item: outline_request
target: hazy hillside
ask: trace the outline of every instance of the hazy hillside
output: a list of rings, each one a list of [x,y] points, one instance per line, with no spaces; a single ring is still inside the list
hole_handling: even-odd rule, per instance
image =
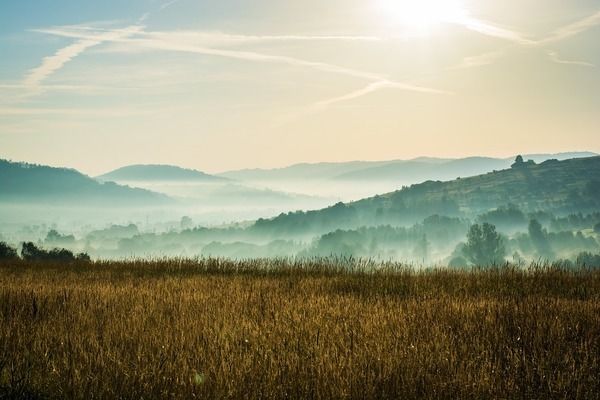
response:
[[[408,226],[435,214],[471,218],[481,213],[508,204],[516,204],[525,212],[543,211],[555,213],[559,215],[574,212],[588,212],[600,210],[600,156],[562,161],[550,160],[540,164],[525,163],[505,170],[448,182],[430,181],[404,188],[398,191],[350,203],[340,203],[320,211],[288,213],[271,220],[258,220],[254,228],[256,231],[270,234],[279,234],[285,232],[293,232],[297,234],[327,232],[334,230],[385,224]]]
[[[36,224],[25,229],[3,229],[9,241],[17,243],[27,240],[42,241],[49,246],[67,246],[74,251],[83,251],[102,258],[165,256],[269,257],[341,255],[424,263],[428,260],[445,264],[463,255],[461,246],[472,223],[488,222],[496,226],[505,239],[506,255],[516,260],[561,259],[576,260],[582,252],[595,252],[599,249],[600,229],[600,156],[563,161],[553,160],[537,164],[525,161],[505,170],[445,182],[430,181],[405,187],[399,190],[353,202],[340,202],[327,208],[315,207],[315,211],[286,212],[272,218],[277,213],[294,209],[290,204],[307,203],[310,199],[288,197],[267,190],[252,192],[240,185],[199,183],[186,185],[174,183],[169,190],[188,190],[185,199],[156,210],[128,208],[125,216],[115,219],[105,210],[85,216],[77,214],[77,207],[63,208],[47,226]],[[112,184],[102,185],[72,170],[48,169],[56,173],[44,182],[65,182],[69,176],[78,188],[85,182],[94,186],[133,190]],[[96,216],[112,224],[110,230],[103,230],[102,225],[80,227],[82,223],[64,224],[66,218],[91,222]],[[218,226],[206,224],[205,212],[219,213],[221,220]],[[252,206],[270,204],[274,201],[273,210],[250,213]],[[49,215],[49,205],[58,203],[55,199],[42,202],[44,215]],[[16,164],[21,169],[46,171],[45,167]],[[15,213],[7,207],[1,207],[5,221]],[[20,220],[32,219],[29,208]],[[35,187],[30,178],[20,186]],[[533,219],[540,225],[538,230],[529,226]],[[90,204],[85,195],[78,204]],[[103,197],[105,202],[118,203],[111,198]],[[236,219],[256,222],[234,223]],[[158,183],[148,182],[149,187],[158,187]]]
[[[422,157],[409,160],[369,161],[358,161],[335,163],[298,164],[283,168],[273,169],[251,169],[223,172],[220,176],[245,181],[259,181],[266,182],[270,181],[301,180],[305,181],[320,180],[326,180],[347,181],[356,180],[409,182],[414,183],[429,180],[448,180],[468,176],[478,175],[498,169],[509,168],[515,157],[506,158],[472,157],[457,159],[450,159],[427,157]],[[526,159],[531,159],[537,162],[553,159],[560,160],[595,156],[598,154],[587,152],[569,152],[571,153],[522,155]]]
[[[338,180],[381,181],[414,182],[420,182],[428,180],[450,180],[458,177],[471,176],[495,170],[508,168],[514,159],[509,160],[481,157],[471,157],[467,158],[454,160],[435,160],[438,162],[433,162],[430,160],[421,160],[399,161],[381,166],[363,169],[340,175],[333,178]]]
[[[331,199],[320,197],[274,190],[260,185],[244,184],[228,178],[210,175],[199,171],[166,165],[134,165],[121,168],[98,177],[99,181],[107,181],[160,193],[180,200],[182,204],[206,207],[233,207],[239,210],[250,208],[276,208],[280,210],[321,208],[332,203]]]
[[[505,170],[493,172],[468,178],[444,182],[427,182],[409,187],[399,191],[353,203],[358,208],[370,208],[375,204],[388,210],[415,209],[430,206],[436,207],[443,205],[451,208],[458,213],[474,214],[509,203],[515,204],[525,211],[580,212],[600,209],[600,157],[591,157],[560,161],[556,160],[549,160],[539,164],[524,163]]]
[[[180,167],[168,165],[131,165],[114,170],[98,177],[98,179],[105,181],[147,181],[204,182],[223,182],[228,180],[225,178],[211,175],[192,169],[185,169]]]
[[[0,201],[21,204],[55,204],[98,205],[109,204],[113,206],[128,205],[155,205],[167,203],[171,201],[167,196],[146,190],[121,186],[111,182],[101,183],[72,169],[59,168],[0,160]]]
[[[391,161],[372,162],[366,161],[351,161],[353,162],[335,163],[306,163],[296,164],[288,167],[272,169],[246,169],[233,171],[229,171],[219,174],[219,176],[244,181],[299,180],[315,180],[331,179],[343,174],[361,170],[367,168],[386,165]]]

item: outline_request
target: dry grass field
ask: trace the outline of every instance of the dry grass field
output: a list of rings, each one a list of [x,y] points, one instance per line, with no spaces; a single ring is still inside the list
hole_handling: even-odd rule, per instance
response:
[[[375,264],[353,260],[339,262],[331,260],[291,261],[160,260],[63,265],[15,263],[0,266],[0,398],[139,399],[181,398],[230,399],[409,399],[436,398],[489,399],[508,398],[573,399],[600,399],[600,270],[568,271],[550,267],[534,267],[526,271],[511,268],[471,271],[434,270],[417,272],[391,264],[369,271]]]

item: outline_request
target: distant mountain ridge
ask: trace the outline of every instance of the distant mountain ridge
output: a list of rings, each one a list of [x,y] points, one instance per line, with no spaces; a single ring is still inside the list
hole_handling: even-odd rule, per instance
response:
[[[302,179],[329,179],[342,174],[355,171],[374,166],[386,165],[389,161],[374,162],[366,161],[353,161],[351,162],[335,163],[331,162],[315,163],[305,163],[295,164],[287,167],[271,169],[246,169],[226,172],[218,174],[218,176],[241,180],[262,180],[266,181],[271,180]]]
[[[197,170],[183,168],[171,165],[162,165],[152,164],[150,165],[132,165],[123,167],[112,171],[97,177],[97,179],[104,181],[161,181],[165,182],[169,181],[184,182],[224,182],[230,180],[222,177],[207,174]]]
[[[455,159],[423,157],[407,160],[373,161],[358,161],[334,163],[305,163],[292,165],[288,167],[272,169],[248,169],[223,172],[219,176],[245,181],[306,180],[331,180],[338,181],[367,180],[371,181],[420,182],[428,180],[446,180],[482,174],[498,169],[509,168],[516,156],[506,158],[478,157],[470,157]],[[592,157],[599,155],[591,152],[569,152],[567,153],[522,155],[526,159],[531,159],[537,163],[552,159],[562,160],[566,159]]]
[[[113,206],[168,204],[171,200],[168,196],[141,189],[118,185],[111,182],[101,183],[73,169],[61,168],[0,160],[0,201],[19,203],[57,204],[66,205],[75,204],[83,206],[88,205],[105,205],[109,204]]]
[[[121,168],[100,176],[96,179],[105,182],[112,182],[129,185],[164,194],[189,204],[201,204],[205,206],[234,206],[253,207],[266,206],[271,207],[288,206],[292,208],[304,207],[319,208],[330,203],[326,198],[273,190],[269,188],[248,186],[242,183],[232,179],[210,175],[193,169],[186,169],[170,165],[132,165]]]

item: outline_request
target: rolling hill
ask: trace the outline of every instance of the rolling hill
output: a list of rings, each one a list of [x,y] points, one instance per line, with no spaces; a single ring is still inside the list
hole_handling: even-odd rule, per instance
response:
[[[141,189],[132,188],[115,184],[111,182],[101,183],[73,169],[59,168],[0,160],[0,201],[7,203],[20,204],[50,204],[90,206],[100,206],[104,205],[119,206],[132,206],[169,204],[171,200],[168,196]]]
[[[191,169],[185,169],[180,167],[168,165],[131,165],[114,170],[96,178],[103,181],[126,181],[147,182],[151,181],[172,182],[223,182],[230,180],[226,178],[210,175],[203,172]]]
[[[297,164],[282,168],[268,169],[248,169],[229,171],[219,174],[219,176],[244,181],[263,181],[294,180],[321,180],[332,179],[340,175],[357,171],[367,168],[388,165],[389,161],[374,162],[364,161],[351,161],[353,162],[335,163],[305,163]]]
[[[276,208],[280,210],[315,208],[320,208],[331,203],[331,199],[282,191],[273,190],[269,188],[247,185],[228,178],[210,175],[199,171],[167,165],[133,165],[118,169],[98,177],[99,182],[112,182],[163,194],[178,200],[182,204],[190,206],[218,207],[257,208]]]
[[[471,176],[495,170],[508,168],[514,159],[509,160],[481,157],[471,157],[467,158],[454,160],[445,160],[436,162],[416,160],[393,162],[386,165],[363,169],[340,175],[333,178],[337,180],[354,181],[374,181],[422,182],[428,180],[450,180],[459,177]]]
[[[472,218],[480,213],[508,204],[514,204],[526,212],[544,211],[562,214],[600,210],[600,157],[591,157],[566,160],[549,160],[539,164],[525,162],[507,169],[467,178],[444,182],[430,181],[410,186],[397,191],[349,203],[340,203],[322,210],[283,214],[271,220],[258,220],[254,226],[254,231],[268,234],[281,235],[287,232],[300,234],[329,232],[339,229],[348,229],[364,226],[384,225],[409,226],[434,214]]]
[[[273,169],[253,169],[230,171],[219,174],[219,176],[244,181],[255,181],[259,182],[300,180],[305,181],[323,181],[332,180],[340,182],[349,181],[392,181],[400,184],[422,182],[428,180],[449,180],[457,178],[478,175],[496,170],[509,168],[515,157],[506,158],[472,157],[457,159],[450,159],[426,157],[421,157],[410,160],[370,161],[359,161],[335,163],[298,164],[283,168]],[[595,156],[598,154],[587,152],[570,152],[572,153],[522,155],[523,157],[539,163],[551,159],[556,159],[560,160]]]

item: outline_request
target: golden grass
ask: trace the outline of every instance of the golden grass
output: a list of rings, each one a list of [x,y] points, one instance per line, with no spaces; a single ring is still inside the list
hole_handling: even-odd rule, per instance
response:
[[[535,268],[526,272],[511,268],[465,272],[438,270],[416,272],[389,264],[377,272],[366,272],[374,265],[353,260],[341,263],[334,260],[290,261],[159,260],[155,261],[110,262],[64,266],[20,263],[0,266],[0,398],[127,398],[292,399],[551,398],[600,398],[600,271],[568,271],[552,268]]]

